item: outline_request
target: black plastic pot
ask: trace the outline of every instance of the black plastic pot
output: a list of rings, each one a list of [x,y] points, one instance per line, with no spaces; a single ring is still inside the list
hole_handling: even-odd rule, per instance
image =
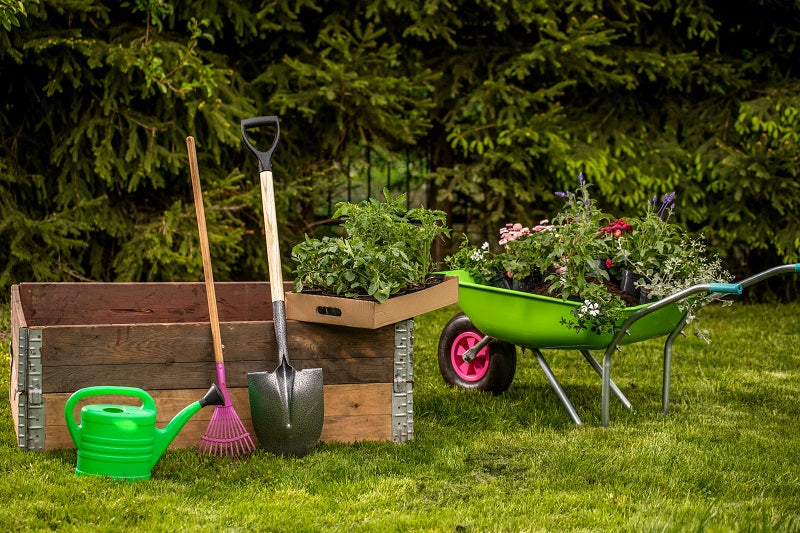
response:
[[[642,279],[644,276],[641,275],[626,269],[621,269],[621,274],[620,289],[625,292],[635,297],[639,297],[640,291],[636,284],[638,280]]]

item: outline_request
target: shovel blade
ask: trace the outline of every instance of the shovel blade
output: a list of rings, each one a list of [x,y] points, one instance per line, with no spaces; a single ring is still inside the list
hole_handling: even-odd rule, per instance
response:
[[[324,417],[323,373],[321,368],[298,370],[292,369],[287,375],[280,367],[274,372],[254,372],[248,374],[248,387],[253,427],[262,447],[271,452],[280,455],[301,457],[309,453],[315,446],[321,434]]]

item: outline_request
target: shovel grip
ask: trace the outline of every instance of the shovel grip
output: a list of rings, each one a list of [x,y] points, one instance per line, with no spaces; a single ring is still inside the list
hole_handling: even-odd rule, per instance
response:
[[[278,143],[280,135],[280,130],[279,121],[277,116],[265,116],[241,120],[241,132],[244,143],[247,147],[259,160],[259,168],[261,172],[272,170],[271,163],[271,157]],[[276,133],[272,144],[267,151],[261,151],[254,147],[247,135],[246,130],[267,125],[274,125],[276,129]]]

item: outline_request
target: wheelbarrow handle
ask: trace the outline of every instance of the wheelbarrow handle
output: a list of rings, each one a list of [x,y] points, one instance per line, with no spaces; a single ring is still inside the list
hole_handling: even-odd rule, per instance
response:
[[[741,284],[735,283],[710,283],[708,288],[710,292],[724,294],[742,294],[743,288]]]
[[[279,121],[277,116],[263,116],[241,120],[241,129],[243,141],[248,148],[259,160],[259,168],[261,172],[272,170],[271,165],[271,160],[272,154],[277,146],[280,135],[280,130]],[[276,128],[276,133],[272,144],[268,150],[263,152],[255,148],[247,136],[246,130],[267,125],[274,125]]]

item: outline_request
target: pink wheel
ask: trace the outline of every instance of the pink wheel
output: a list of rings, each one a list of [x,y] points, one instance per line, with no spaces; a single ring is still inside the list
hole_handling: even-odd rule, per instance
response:
[[[476,328],[465,314],[459,313],[447,323],[440,336],[438,350],[438,365],[445,383],[452,386],[500,394],[509,388],[514,376],[516,367],[516,347],[512,344],[500,341],[495,339],[480,350],[472,361],[464,362],[463,355],[466,351],[477,344],[485,335]]]
[[[451,364],[457,375],[462,379],[469,382],[475,382],[484,378],[489,368],[490,353],[488,347],[484,347],[478,352],[473,360],[468,362],[464,361],[463,354],[469,349],[480,341],[482,336],[473,331],[469,331],[460,334],[456,337],[451,346]]]

